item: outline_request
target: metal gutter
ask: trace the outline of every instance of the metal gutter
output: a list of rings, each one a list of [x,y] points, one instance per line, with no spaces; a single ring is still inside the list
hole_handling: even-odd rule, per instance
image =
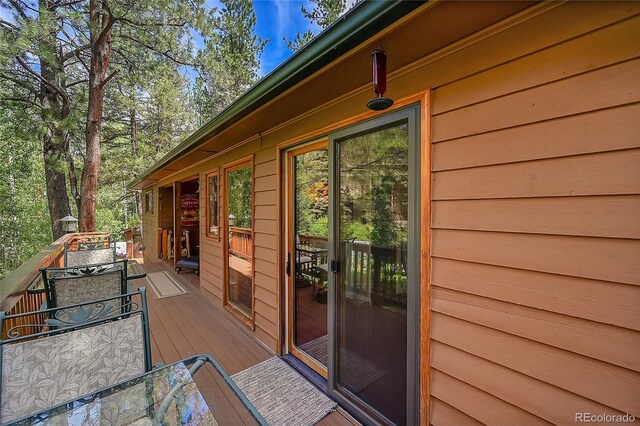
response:
[[[425,3],[424,1],[374,0],[364,0],[322,32],[301,50],[297,52],[275,69],[264,77],[223,111],[188,137],[128,185],[130,189],[147,179],[153,174],[204,141],[216,131],[221,131],[257,109],[341,56],[350,50]]]

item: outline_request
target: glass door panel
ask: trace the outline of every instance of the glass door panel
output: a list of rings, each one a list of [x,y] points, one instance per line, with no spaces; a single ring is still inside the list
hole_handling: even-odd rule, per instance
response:
[[[226,202],[227,236],[227,275],[226,302],[248,317],[252,317],[253,289],[253,263],[252,200],[252,164],[226,171],[226,185],[227,191],[225,195]]]
[[[290,349],[293,354],[324,374],[326,373],[328,350],[327,334],[328,270],[327,254],[328,248],[328,214],[329,180],[327,142],[322,142],[303,147],[289,152],[289,197],[288,201],[291,205],[289,216],[289,249],[292,272],[290,278]]]
[[[341,139],[337,142],[337,170],[336,219],[337,231],[336,252],[339,265],[336,281],[336,345],[335,382],[340,392],[349,395],[395,424],[406,424],[407,390],[407,302],[408,280],[407,253],[408,249],[409,135],[408,122],[404,121],[352,137]]]

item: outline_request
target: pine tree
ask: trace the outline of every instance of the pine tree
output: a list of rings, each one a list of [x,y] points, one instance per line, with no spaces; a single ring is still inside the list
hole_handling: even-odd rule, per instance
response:
[[[251,0],[222,0],[223,7],[216,21],[216,32],[210,37],[205,39],[205,48],[200,53],[199,59],[203,66],[203,73],[197,80],[195,90],[195,96],[201,123],[206,121],[221,111],[254,84],[258,77],[261,56],[265,46],[269,41],[255,35],[256,17]]]
[[[347,4],[346,0],[311,0],[314,5],[313,9],[309,10],[302,5],[301,11],[306,18],[313,24],[317,25],[323,30],[337,20],[347,9]],[[288,48],[293,51],[298,51],[316,36],[311,30],[297,34],[294,40],[289,40],[283,38],[286,43]]]

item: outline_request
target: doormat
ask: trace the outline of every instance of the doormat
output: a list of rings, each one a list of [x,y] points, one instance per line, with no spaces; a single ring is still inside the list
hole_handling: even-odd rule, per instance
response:
[[[271,426],[290,425],[312,426],[336,409],[337,404],[325,395],[281,359],[274,357],[231,376],[233,380],[265,419]]]
[[[182,284],[172,277],[170,273],[166,271],[147,273],[147,279],[157,298],[165,298],[189,293]]]

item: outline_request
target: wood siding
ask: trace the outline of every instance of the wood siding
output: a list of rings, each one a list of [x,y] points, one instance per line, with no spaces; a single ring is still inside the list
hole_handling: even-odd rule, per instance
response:
[[[275,352],[277,351],[278,333],[278,311],[276,277],[276,204],[276,183],[275,146],[255,153],[254,166],[254,198],[255,202],[254,235],[254,257],[255,283],[254,306],[255,316],[254,320],[256,336]],[[205,236],[203,225],[200,229],[201,245],[201,264],[200,287],[212,296],[217,304],[222,305],[223,295],[223,271],[225,259],[223,255],[223,241]],[[201,223],[205,224],[205,193],[201,190]],[[228,156],[215,163],[215,166],[221,166],[228,160],[236,157]],[[223,191],[219,191],[220,197],[219,205],[223,205]],[[201,186],[204,185],[205,173],[200,174]]]
[[[637,42],[640,28],[637,5],[568,3],[465,49],[431,67],[455,69],[448,82],[444,74],[429,78],[442,81],[432,93],[432,187],[431,422],[435,424],[564,424],[573,423],[577,412],[640,415],[640,155],[640,46]],[[499,62],[469,61],[500,45]],[[531,28],[546,28],[542,39]]]

